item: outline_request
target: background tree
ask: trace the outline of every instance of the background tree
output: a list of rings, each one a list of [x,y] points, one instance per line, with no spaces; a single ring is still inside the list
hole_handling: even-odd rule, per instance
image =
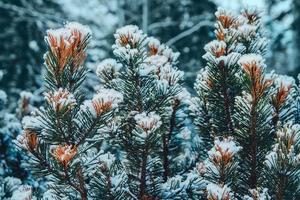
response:
[[[39,77],[33,75],[40,74],[40,68],[42,61],[42,53],[45,48],[43,34],[47,26],[52,26],[58,23],[62,23],[62,16],[60,13],[60,6],[54,2],[46,0],[40,1],[9,1],[4,0],[0,2],[0,23],[4,30],[0,37],[3,42],[1,42],[1,51],[0,66],[3,71],[5,76],[1,81],[1,86],[6,89],[11,88],[9,94],[13,93],[15,96],[19,91],[15,91],[13,90],[20,89],[36,88],[41,86],[41,81]]]
[[[161,2],[156,0],[152,1],[148,0],[139,1],[139,4],[131,0],[123,0],[120,4],[124,14],[124,23],[138,25],[143,28],[144,32],[156,37],[162,41],[166,41],[166,44],[172,47],[181,54],[179,60],[181,64],[180,69],[187,71],[185,78],[188,86],[191,88],[195,77],[195,72],[199,70],[203,65],[203,60],[201,56],[204,52],[202,47],[208,39],[212,37],[211,33],[213,29],[213,15],[211,14],[216,9],[216,5],[211,1],[201,1],[189,0],[183,1],[169,0]]]

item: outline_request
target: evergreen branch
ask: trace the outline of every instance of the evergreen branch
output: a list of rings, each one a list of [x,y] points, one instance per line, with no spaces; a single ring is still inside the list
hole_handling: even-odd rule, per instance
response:
[[[169,170],[169,158],[168,158],[170,151],[169,153],[169,148],[170,140],[173,134],[174,129],[176,125],[176,114],[178,107],[180,103],[179,100],[173,100],[175,101],[173,106],[172,107],[172,113],[170,119],[170,121],[169,130],[167,134],[163,133],[162,135],[163,145],[163,169],[164,167],[163,178],[165,182],[166,182],[170,174]]]

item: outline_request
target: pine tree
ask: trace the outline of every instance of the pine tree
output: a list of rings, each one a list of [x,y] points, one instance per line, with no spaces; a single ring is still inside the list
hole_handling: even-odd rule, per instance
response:
[[[214,136],[223,136],[234,135],[235,127],[233,116],[236,112],[235,101],[235,97],[241,94],[242,88],[240,77],[243,72],[238,64],[238,61],[241,55],[256,52],[261,53],[265,53],[266,39],[261,36],[260,26],[260,19],[259,12],[253,8],[248,8],[242,11],[241,15],[237,16],[221,8],[216,13],[217,20],[215,33],[216,39],[205,46],[206,53],[203,57],[207,60],[207,66],[201,70],[196,81],[195,88],[197,96],[192,99],[192,103],[190,107],[191,115],[194,119],[194,122],[197,126],[204,142],[204,146],[210,148],[212,145]],[[202,154],[205,155],[206,148]]]
[[[128,170],[128,179],[130,192],[140,199],[147,198],[170,198],[171,193],[167,190],[176,189],[180,192],[175,195],[185,195],[186,190],[182,189],[182,183],[187,179],[186,175],[194,164],[199,141],[193,139],[193,134],[186,125],[189,121],[185,119],[187,108],[186,100],[190,96],[182,87],[180,83],[183,73],[176,68],[178,53],[174,53],[171,49],[154,38],[148,37],[140,30],[135,26],[131,25],[118,29],[115,35],[116,42],[113,46],[117,60],[111,59],[104,60],[98,67],[97,72],[104,87],[108,88],[112,88],[122,93],[124,97],[124,101],[120,105],[119,113],[117,113],[119,120],[115,140],[124,155],[125,165]],[[178,173],[180,173],[181,180],[178,179]]]
[[[213,146],[212,142],[216,136],[229,137],[234,137],[238,145],[243,148],[238,154],[237,162],[239,162],[240,167],[236,168],[239,173],[228,176],[235,181],[235,186],[222,185],[218,185],[218,178],[219,177],[209,172],[204,173],[204,178],[213,184],[217,183],[214,187],[219,188],[219,192],[214,191],[216,199],[229,198],[231,192],[237,198],[270,198],[264,183],[266,169],[264,164],[266,154],[274,143],[274,139],[277,131],[287,123],[295,123],[295,104],[293,98],[295,98],[295,84],[286,83],[288,78],[273,74],[270,75],[265,73],[265,66],[263,56],[266,52],[266,39],[263,35],[260,19],[260,12],[253,8],[247,8],[241,12],[241,16],[236,16],[221,9],[216,12],[217,22],[215,31],[217,39],[209,43],[204,47],[207,53],[203,56],[207,61],[207,67],[200,71],[195,86],[198,96],[192,99],[192,103],[190,106],[191,114],[202,138],[204,146],[202,150],[202,159],[206,159],[205,152]],[[212,188],[211,183],[206,186]],[[223,198],[221,194],[227,194]]]
[[[273,76],[272,79],[268,80],[265,74],[265,66],[264,61],[261,56],[265,54],[266,50],[265,40],[259,31],[256,34],[256,39],[252,39],[250,45],[252,48],[251,52],[256,54],[249,54],[242,57],[239,62],[244,72],[242,80],[244,86],[242,96],[237,98],[236,104],[238,108],[235,116],[236,126],[238,130],[236,132],[237,140],[246,151],[241,151],[241,158],[243,161],[241,167],[244,177],[241,178],[243,187],[254,190],[262,185],[263,177],[263,163],[266,154],[270,147],[274,142],[275,133],[278,128],[289,121],[293,121],[294,114],[294,110],[290,92],[292,85],[288,85],[281,81],[272,81],[277,79]],[[259,17],[254,17],[254,22],[260,29],[260,22]],[[253,16],[258,16],[259,15],[254,13]],[[247,16],[252,16],[248,12]],[[272,88],[272,82],[274,82]]]
[[[241,151],[241,158],[243,162],[241,164],[241,169],[243,173],[243,178],[241,176],[242,186],[249,189],[255,189],[262,177],[261,175],[264,158],[273,141],[271,122],[271,108],[269,96],[270,94],[270,87],[272,82],[264,77],[264,73],[265,67],[263,59],[260,55],[253,54],[249,54],[242,57],[239,62],[245,73],[243,81],[245,85],[243,96],[238,97],[236,102],[238,109],[238,111],[235,116],[237,123],[238,130],[236,133],[237,140],[245,151]]]
[[[63,14],[57,2],[46,0],[28,2],[23,0],[3,0],[0,4],[0,14],[1,18],[0,23],[4,30],[3,33],[0,37],[3,42],[0,44],[1,48],[1,55],[4,56],[0,58],[1,68],[5,74],[4,78],[1,81],[1,89],[5,90],[9,95],[9,99],[17,100],[20,89],[27,89],[31,88],[36,89],[41,86],[40,73],[40,67],[42,63],[42,58],[43,52],[46,48],[43,42],[43,33],[46,27],[50,25],[55,25],[62,22]]]
[[[88,187],[87,183],[92,179],[94,173],[97,173],[98,167],[94,165],[95,172],[91,173],[87,170],[92,168],[85,163],[89,160],[95,159],[94,148],[101,143],[101,140],[95,141],[89,140],[97,134],[97,129],[105,125],[112,117],[112,112],[122,100],[122,95],[114,90],[101,90],[90,100],[85,100],[80,87],[85,77],[87,70],[83,65],[86,55],[86,48],[91,36],[90,29],[77,23],[69,23],[63,28],[55,30],[49,30],[45,39],[48,46],[48,50],[44,57],[46,69],[45,80],[46,82],[45,105],[33,113],[32,116],[23,118],[23,125],[24,131],[17,139],[17,143],[19,147],[27,152],[28,160],[28,166],[35,175],[47,177],[48,188],[51,189],[48,193],[61,197],[88,199]]]
[[[202,47],[207,40],[211,39],[211,35],[210,33],[213,29],[213,13],[216,8],[216,3],[211,1],[205,0],[200,1],[196,0],[187,0],[183,1],[169,0],[162,1],[158,0],[147,0],[139,1],[125,0],[123,1],[119,1],[120,9],[123,13],[120,17],[119,21],[122,21],[126,23],[135,24],[142,28],[143,31],[148,34],[156,37],[160,40],[164,42],[175,50],[180,52],[181,56],[179,57],[180,65],[178,68],[185,71],[185,80],[186,86],[190,89],[192,89],[193,83],[196,77],[196,73],[203,65],[204,61],[201,57],[204,51]]]
[[[33,187],[26,185],[14,178],[4,178],[0,193],[5,198],[21,196],[28,198],[57,199],[139,199],[198,199],[219,200],[242,199],[248,200],[261,199],[296,199],[300,198],[299,159],[299,88],[291,78],[273,73],[267,74],[264,56],[266,52],[266,39],[263,34],[260,12],[253,8],[249,8],[236,15],[219,8],[216,14],[217,21],[215,33],[216,39],[204,46],[206,53],[203,57],[207,62],[207,66],[200,71],[195,86],[197,96],[193,97],[184,89],[182,81],[184,73],[178,69],[178,54],[157,39],[148,36],[136,26],[128,25],[118,29],[114,35],[115,42],[112,48],[116,59],[106,59],[99,64],[96,71],[101,83],[92,98],[87,98],[82,87],[88,71],[84,64],[87,47],[91,37],[90,28],[74,22],[68,23],[61,29],[49,30],[45,38],[48,50],[44,56],[46,73],[44,77],[45,81],[44,105],[38,109],[31,108],[29,93],[22,93],[18,110],[19,117],[23,117],[23,133],[17,137],[16,144],[26,155],[26,167],[37,177],[43,177],[46,183],[47,189],[41,197]],[[9,191],[4,195],[3,190]]]

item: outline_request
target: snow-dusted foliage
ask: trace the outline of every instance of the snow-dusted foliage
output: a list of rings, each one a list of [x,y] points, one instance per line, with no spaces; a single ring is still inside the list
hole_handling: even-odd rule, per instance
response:
[[[45,55],[45,64],[47,72],[45,76],[47,90],[45,94],[45,106],[33,112],[32,116],[23,118],[23,133],[16,139],[16,144],[27,153],[28,160],[27,165],[35,175],[45,176],[47,186],[51,189],[50,193],[60,198],[72,198],[79,197],[82,199],[87,199],[89,195],[88,186],[86,181],[94,176],[87,170],[92,166],[87,166],[82,158],[90,148],[101,141],[93,142],[88,140],[97,133],[97,129],[105,125],[105,123],[111,119],[113,110],[117,108],[122,99],[122,95],[116,91],[104,89],[100,91],[90,100],[82,101],[82,95],[80,87],[85,77],[87,70],[83,63],[86,56],[86,47],[90,38],[90,30],[85,26],[75,23],[67,23],[64,28],[47,31],[46,41],[49,47],[49,51]],[[32,189],[23,187],[18,192],[27,193]],[[96,166],[95,173],[99,170]],[[94,156],[94,154],[89,154],[89,156]]]
[[[207,199],[210,200],[228,200],[232,198],[231,190],[226,185],[222,186],[217,185],[212,183],[210,183],[209,185],[208,183],[206,190],[207,188]]]
[[[23,157],[17,150],[14,145],[13,140],[18,137],[21,132],[21,124],[15,114],[10,113],[8,109],[6,109],[7,103],[7,96],[4,91],[0,90],[0,199],[17,199],[16,197],[18,193],[16,192],[20,189],[18,187],[22,185],[22,180],[30,181],[27,169],[22,166],[23,161]]]
[[[181,181],[174,190],[181,190],[179,196],[186,196],[194,191],[189,191],[191,183],[199,182],[198,178],[189,172],[197,159],[199,139],[186,125],[190,123],[187,118],[187,105],[190,94],[180,85],[184,74],[176,68],[178,55],[169,48],[154,38],[149,38],[136,26],[126,26],[116,31],[115,38],[114,53],[117,59],[108,59],[99,64],[97,74],[103,84],[90,100],[84,100],[81,86],[88,70],[83,64],[86,57],[86,48],[91,36],[90,29],[73,21],[62,28],[47,31],[46,42],[49,48],[44,57],[46,70],[45,78],[46,84],[45,101],[44,106],[36,110],[24,106],[24,114],[33,111],[31,115],[23,118],[23,133],[18,136],[15,142],[19,148],[27,154],[26,166],[34,175],[44,176],[47,189],[42,199],[68,198],[97,199],[100,195],[108,199],[123,198],[131,199],[133,198],[142,199],[147,197],[160,198],[168,195],[167,179],[174,177],[179,172],[183,173]],[[24,93],[21,102],[29,101],[31,97]],[[33,196],[32,191],[28,186],[28,195]],[[16,195],[25,188],[16,190]]]
[[[208,181],[207,190],[207,199],[230,199],[232,195],[230,192],[231,191],[230,187],[235,187],[237,184],[237,180],[234,179],[237,173],[237,169],[238,165],[237,156],[238,153],[242,148],[236,144],[232,137],[227,138],[215,138],[214,145],[208,152],[208,158],[203,163],[199,163],[197,167],[198,173],[202,176]]]
[[[114,114],[118,116],[117,128],[108,142],[111,146],[122,147],[117,150],[125,159],[120,161],[128,171],[124,178],[128,179],[128,190],[123,195],[138,199],[151,198],[165,198],[173,196],[167,189],[181,191],[176,194],[183,198],[194,192],[189,190],[191,183],[198,180],[195,175],[186,175],[194,164],[198,154],[195,150],[199,148],[199,138],[186,125],[190,123],[187,117],[187,105],[190,95],[181,85],[183,77],[183,72],[177,69],[178,58],[179,54],[158,40],[145,34],[136,26],[128,25],[117,30],[114,35],[115,39],[115,43],[112,48],[117,60],[109,59],[105,60],[98,66],[97,73],[105,88],[112,88],[123,94],[123,102],[120,104],[119,111]],[[174,177],[179,172],[184,173],[180,179]]]
[[[206,64],[199,72],[195,85],[196,96],[183,85],[185,73],[179,69],[179,53],[168,46],[176,37],[165,44],[153,37],[148,37],[145,23],[142,31],[137,25],[129,25],[118,28],[113,36],[112,54],[116,58],[110,58],[97,63],[90,72],[86,64],[87,48],[91,40],[92,31],[89,27],[75,22],[66,23],[62,28],[48,30],[44,39],[48,48],[44,56],[45,73],[44,78],[45,83],[44,92],[22,92],[16,106],[16,114],[11,114],[6,107],[9,103],[8,96],[0,89],[0,198],[7,200],[41,199],[45,200],[62,199],[155,200],[203,199],[214,200],[224,200],[239,199],[249,200],[288,199],[300,199],[300,191],[299,171],[300,165],[300,106],[299,87],[293,78],[273,72],[267,73],[268,69],[265,59],[267,42],[261,22],[262,13],[253,7],[242,10],[238,15],[220,7],[215,14],[216,20],[214,34],[215,38],[203,47]],[[84,83],[88,72],[98,76],[98,82],[92,86],[96,91],[85,90]],[[37,93],[43,94],[37,97]]]
[[[246,195],[242,198],[245,200],[270,200],[271,198],[268,193],[268,189],[266,188],[260,188],[256,189],[251,189],[249,190],[250,194],[249,196],[247,195]]]
[[[300,165],[300,124],[295,124],[287,123],[281,128],[276,132],[276,143],[274,144],[272,149],[266,156],[265,164],[266,168],[265,172],[267,177],[271,177],[265,180],[265,184],[273,198],[278,199],[285,199],[299,197],[299,186],[300,182],[299,179],[294,176],[300,173],[299,169]]]
[[[199,73],[195,86],[198,96],[191,99],[190,108],[191,114],[202,138],[204,147],[212,148],[208,153],[208,158],[202,155],[202,160],[198,165],[199,177],[203,177],[210,182],[217,184],[221,182],[220,189],[225,185],[230,187],[233,192],[234,198],[263,199],[284,199],[283,195],[288,191],[289,183],[285,182],[279,187],[273,185],[275,189],[271,189],[266,183],[272,183],[266,174],[276,174],[275,170],[267,169],[266,164],[274,163],[277,157],[274,150],[268,154],[274,142],[275,135],[287,124],[293,124],[297,121],[295,96],[297,96],[295,81],[291,78],[278,75],[274,73],[266,74],[267,67],[264,56],[267,51],[267,40],[264,36],[261,23],[261,12],[253,8],[246,8],[238,16],[223,9],[218,9],[216,16],[217,20],[215,34],[217,39],[208,43],[204,48],[207,53],[203,56],[208,65]],[[220,136],[225,140],[232,136],[240,148],[229,168],[217,163],[221,154],[216,151],[212,141],[215,136]],[[230,171],[225,173],[219,169],[227,169]],[[270,190],[259,190],[262,186]],[[214,199],[220,199],[220,195],[216,195]],[[297,155],[292,155],[293,159],[297,159]],[[264,161],[266,156],[268,161]]]

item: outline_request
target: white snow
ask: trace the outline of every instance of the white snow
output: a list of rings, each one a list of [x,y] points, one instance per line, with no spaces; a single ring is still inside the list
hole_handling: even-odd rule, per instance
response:
[[[240,57],[239,62],[240,66],[242,66],[242,67],[247,65],[251,65],[251,66],[255,65],[262,68],[265,68],[266,66],[264,62],[265,61],[261,55],[257,54],[245,54]]]
[[[65,41],[64,42],[68,45],[69,45],[69,41],[67,40],[71,37],[71,33],[68,29],[62,28],[58,28],[60,29],[51,29],[47,30],[47,35],[52,35],[50,36],[54,37],[58,44],[62,43],[61,42],[61,39]],[[50,40],[49,36],[46,36],[46,39],[50,44]]]
[[[23,128],[26,129],[42,128],[43,124],[42,125],[41,118],[39,117],[29,116],[25,116],[24,118],[23,116],[22,122]]]
[[[174,68],[169,64],[166,64],[164,67],[160,68],[160,73],[158,75],[158,79],[164,83],[169,86],[172,86],[176,84],[183,79],[184,73],[183,71],[178,70]]]
[[[14,141],[16,145],[21,147],[22,148],[26,150],[27,148],[26,139],[27,141],[26,135],[24,130],[22,133],[17,136],[16,140],[14,140]]]
[[[178,52],[173,52],[173,50],[167,46],[166,45],[163,51],[162,50],[162,55],[167,57],[168,59],[171,63],[175,63],[179,57],[180,55],[180,53]]]
[[[21,91],[20,96],[22,99],[32,99],[33,98],[33,94],[31,92],[25,91]]]
[[[243,24],[243,25],[238,27],[238,30],[239,36],[246,40],[250,41],[252,37],[254,37],[256,34],[256,32],[258,28],[257,26],[247,24]]]
[[[221,7],[218,7],[217,12],[216,10],[215,15],[217,18],[218,19],[223,16],[227,16],[227,17],[232,19],[236,19],[236,16],[229,10],[231,9],[227,9],[227,10]]]
[[[207,190],[207,198],[209,199],[220,200],[227,199],[231,199],[232,194],[231,193],[231,189],[226,185],[225,185],[222,187],[218,185],[213,183],[209,183],[206,188]]]
[[[32,198],[32,191],[31,186],[27,185],[21,185],[18,189],[14,191],[12,195],[11,200],[31,200]]]
[[[189,104],[190,103],[191,95],[186,88],[182,88],[182,89],[176,96],[177,99],[182,102],[186,104]]]
[[[131,48],[135,48],[135,44],[136,46],[143,38],[144,40],[145,35],[137,26],[133,25],[128,25],[118,29],[114,35],[115,39],[115,42],[117,46],[123,46],[129,44]],[[126,38],[126,43],[124,43],[124,38]]]
[[[217,63],[220,63],[221,61],[225,63],[223,64],[228,67],[232,67],[232,66],[236,65],[236,64],[239,60],[241,58],[241,54],[240,53],[232,52],[227,55],[222,56],[218,58],[217,59]]]
[[[45,100],[52,106],[53,110],[58,111],[56,112],[66,109],[71,109],[75,106],[77,105],[76,99],[75,99],[74,95],[65,89],[61,88],[59,88],[58,91],[53,92],[49,92],[45,94]]]
[[[135,115],[134,118],[138,127],[142,130],[143,130],[143,133],[141,134],[145,133],[145,136],[153,132],[162,125],[161,118],[159,115],[155,114],[155,112],[151,112],[147,114],[148,113],[143,112]]]
[[[105,165],[106,168],[107,166],[109,170],[110,169],[112,165],[115,161],[116,159],[114,155],[108,152],[108,153],[100,155],[98,158],[99,161]]]
[[[161,44],[159,40],[153,37],[148,37],[148,46],[151,50],[153,48],[158,50],[160,48]]]
[[[102,61],[102,62],[98,64],[96,72],[99,77],[103,77],[101,76],[106,73],[111,74],[115,74],[120,71],[120,70],[122,67],[123,66],[114,59],[109,58]]]
[[[3,181],[6,186],[6,189],[11,192],[15,191],[16,190],[22,185],[22,181],[18,178],[13,177],[9,176],[7,177],[5,177]]]
[[[119,92],[113,89],[109,89],[101,88],[94,96],[92,99],[93,100],[87,100],[80,106],[82,111],[89,110],[96,119],[97,116],[98,118],[96,109],[94,105],[95,104],[102,106],[100,105],[110,104],[110,109],[115,108],[123,101],[123,95]]]
[[[283,128],[279,129],[276,134],[277,138],[276,143],[277,144],[273,145],[273,149],[266,155],[265,165],[269,167],[271,169],[277,169],[283,159],[285,165],[284,167],[288,167],[288,165],[298,165],[300,162],[300,154],[297,149],[299,148],[300,132],[300,125],[298,124],[293,124],[290,122],[283,126]]]
[[[234,141],[232,137],[227,138],[223,138],[221,139],[217,137],[214,141],[214,146],[208,153],[208,154],[211,159],[216,158],[222,158],[223,154],[226,153],[227,153],[233,157],[234,155],[242,149],[242,147],[238,146],[235,141]]]
[[[0,90],[0,106],[3,105],[5,105],[7,102],[7,94],[2,90]]]
[[[157,55],[153,55],[146,58],[145,62],[156,67],[157,68],[159,68],[163,66],[167,63],[168,63],[168,58],[166,56],[155,54]]]
[[[214,40],[210,42],[204,46],[204,50],[217,57],[219,57],[226,53],[226,47],[227,47],[226,43],[223,41]]]
[[[64,42],[67,46],[68,45],[73,42],[72,37],[79,37],[74,35],[74,34],[79,33],[80,35],[80,37],[84,38],[91,35],[91,31],[88,26],[85,26],[79,23],[75,22],[70,22],[66,24],[65,27],[57,29],[51,29],[47,30],[47,35],[45,38],[49,43],[50,41],[49,35],[50,36],[54,37],[57,42],[58,46],[60,44],[61,40],[64,40]]]
[[[139,52],[138,48],[142,47],[144,42],[146,42],[145,40],[146,36],[137,26],[133,25],[128,25],[118,29],[114,35],[115,39],[115,44],[112,46],[114,55],[123,59],[127,62],[136,57],[139,53]]]
[[[209,68],[205,67],[201,69],[200,69],[196,79],[195,86],[196,91],[200,91],[202,90],[201,87],[202,85],[206,85],[207,83],[208,77],[209,79],[208,69]]]
[[[70,22],[65,25],[65,28],[71,31],[72,33],[72,31],[76,31],[80,33],[82,38],[84,38],[88,36],[91,36],[92,33],[90,28],[88,26],[80,24],[81,23],[75,22]]]
[[[296,83],[295,79],[291,76],[285,75],[273,74],[275,75],[271,78],[274,80],[275,85],[279,87],[281,85],[286,88],[287,88],[296,84]]]
[[[111,102],[112,104],[112,108],[119,106],[117,105],[123,101],[123,95],[119,92],[113,89],[109,89],[101,88],[93,98],[92,101],[99,101],[104,103],[107,102]]]
[[[291,122],[290,122],[286,124],[285,124],[283,129],[279,129],[276,134],[277,134],[277,138],[281,140],[286,140],[287,138],[289,142],[293,142],[294,143],[298,142],[300,135],[300,125],[298,124],[291,124]]]

